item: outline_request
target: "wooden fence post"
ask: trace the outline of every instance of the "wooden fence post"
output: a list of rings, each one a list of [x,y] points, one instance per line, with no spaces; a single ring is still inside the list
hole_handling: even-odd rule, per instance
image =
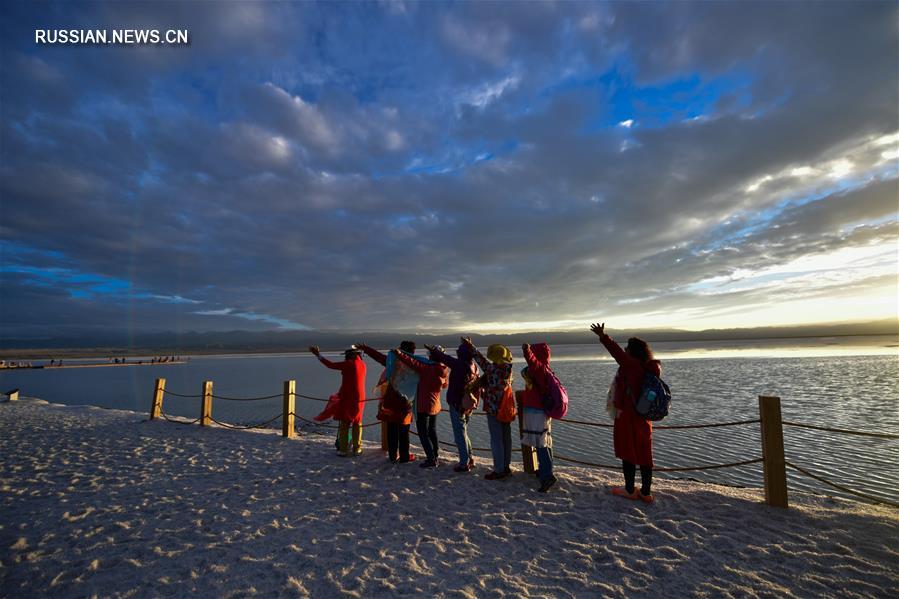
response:
[[[203,386],[203,395],[201,408],[200,423],[201,426],[207,426],[211,422],[212,412],[212,407],[213,381],[204,381]]]
[[[166,382],[166,378],[156,378],[154,394],[150,412],[149,419],[153,420],[161,416],[164,392]]]
[[[537,471],[537,467],[536,452],[534,447],[521,443],[522,459],[523,466],[526,473],[532,474]],[[523,403],[518,399],[518,413],[519,435],[520,440],[523,436]]]
[[[773,396],[759,396],[759,404],[761,427],[763,465],[766,505],[788,508],[788,498],[786,477],[784,448],[780,398]]]
[[[282,435],[288,439],[294,437],[294,418],[295,396],[295,390],[296,380],[289,380],[284,382],[283,397]]]

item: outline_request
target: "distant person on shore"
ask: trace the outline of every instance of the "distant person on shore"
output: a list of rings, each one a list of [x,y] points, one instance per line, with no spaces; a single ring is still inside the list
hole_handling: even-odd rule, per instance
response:
[[[459,455],[459,463],[452,469],[456,472],[470,472],[474,465],[474,458],[472,452],[472,446],[467,430],[471,412],[477,407],[478,399],[476,392],[467,392],[466,387],[478,379],[478,367],[474,362],[473,355],[468,345],[463,341],[456,350],[456,357],[449,356],[440,346],[424,345],[429,350],[432,359],[445,365],[450,368],[449,380],[446,395],[455,441]]]
[[[427,459],[419,465],[423,468],[435,468],[439,466],[439,443],[436,428],[436,418],[441,410],[441,392],[443,388],[447,387],[449,371],[447,367],[439,362],[412,356],[396,349],[396,356],[399,360],[418,374],[419,378],[416,395],[416,425],[419,439]]]
[[[553,473],[551,422],[545,411],[543,397],[548,391],[548,373],[551,351],[546,343],[531,345],[524,343],[521,348],[528,366],[521,371],[526,384],[526,389],[517,393],[522,406],[522,444],[536,448],[538,463],[538,477],[541,483],[538,491],[546,492],[558,481]]]
[[[365,399],[365,385],[366,367],[359,350],[353,346],[344,352],[345,361],[333,362],[321,356],[319,346],[312,346],[308,349],[327,367],[341,372],[341,385],[337,394],[331,397],[324,411],[314,418],[320,421],[332,418],[338,421],[338,453],[345,457],[361,454],[362,429],[361,425]]]
[[[388,455],[389,460],[394,463],[406,463],[415,461],[415,455],[409,452],[409,431],[412,419],[412,405],[409,400],[393,387],[387,375],[388,356],[363,343],[356,344],[366,355],[386,368],[379,386],[382,392],[377,418],[387,425]],[[410,341],[403,341],[398,349],[411,355],[416,351],[415,343]]]
[[[501,422],[496,417],[505,394],[512,394],[512,353],[505,345],[495,344],[489,346],[486,359],[476,348],[469,337],[463,337],[462,342],[468,346],[475,360],[483,372],[480,386],[484,409],[487,417],[493,463],[493,471],[484,476],[487,480],[503,479],[511,475],[511,422]]]
[[[636,337],[629,338],[625,350],[604,332],[604,323],[590,325],[592,330],[619,365],[611,390],[614,406],[614,422],[613,435],[615,456],[621,459],[626,487],[613,487],[610,493],[627,498],[651,503],[653,499],[651,492],[653,461],[652,448],[652,424],[636,413],[634,404],[642,389],[645,372],[661,377],[661,363],[655,359],[647,342]],[[635,479],[637,465],[641,473],[641,489],[635,489]]]

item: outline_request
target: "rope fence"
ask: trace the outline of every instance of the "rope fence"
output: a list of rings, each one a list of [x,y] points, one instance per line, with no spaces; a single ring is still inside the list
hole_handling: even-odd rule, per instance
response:
[[[862,436],[889,439],[899,439],[899,435],[884,433],[877,433],[862,431],[855,431],[843,429],[827,427],[783,421],[784,425],[802,428],[831,432]]]
[[[258,401],[271,399],[278,398],[282,397],[282,394],[277,394],[273,395],[261,397],[242,398],[228,397],[216,395],[211,395],[212,398],[230,401]]]
[[[282,418],[282,414],[280,414],[262,423],[250,425],[236,425],[222,422],[211,417],[211,421],[225,428],[237,430],[243,430],[267,428],[269,424]]]
[[[278,420],[282,420],[283,436],[289,437],[302,430],[294,426],[294,419],[316,427],[311,432],[323,434],[322,429],[333,430],[339,428],[335,424],[319,422],[296,413],[294,409],[295,398],[327,403],[329,399],[296,393],[294,381],[286,381],[283,393],[257,397],[231,397],[212,394],[212,381],[205,381],[202,394],[183,394],[165,389],[165,379],[157,379],[150,419],[161,417],[169,422],[190,425],[198,423],[203,426],[213,423],[227,429],[242,430],[266,428]],[[780,398],[759,396],[760,418],[718,423],[671,425],[654,425],[653,430],[678,430],[715,428],[759,424],[762,435],[762,457],[727,463],[677,467],[653,468],[654,472],[693,472],[745,466],[762,463],[766,504],[787,508],[786,467],[790,468],[823,484],[853,496],[893,507],[899,508],[899,503],[857,491],[824,478],[786,460],[784,456],[783,433],[784,426],[885,439],[899,439],[899,435],[851,430],[785,421],[781,419]],[[284,400],[282,413],[260,423],[243,425],[223,422],[212,417],[212,399],[245,402],[271,400],[280,397]],[[200,417],[189,421],[174,418],[162,410],[163,397],[167,394],[174,397],[202,400]],[[569,463],[595,468],[619,470],[621,464],[602,464],[555,453],[553,458]],[[555,422],[589,427],[614,428],[613,424],[563,418]],[[533,468],[533,448],[522,445],[521,449],[516,448],[511,451],[522,454],[526,472]],[[384,424],[378,420],[360,425],[363,429]],[[456,449],[455,443],[440,441],[439,446]],[[472,447],[473,452],[493,452],[490,448]],[[487,412],[477,411],[469,415],[486,416]],[[365,399],[365,403],[382,400],[379,397]],[[386,447],[382,431],[382,449]],[[410,433],[419,436],[417,431],[410,429]],[[444,408],[440,412],[450,412]],[[525,456],[526,450],[531,456]]]
[[[446,447],[458,448],[454,443],[442,441],[438,441],[439,445]],[[476,451],[485,452],[489,452],[493,451],[489,448],[474,447],[474,445],[471,449],[472,452]],[[410,433],[420,438],[419,433],[415,430],[410,429]],[[512,450],[513,453],[521,453],[522,449],[514,448]]]
[[[298,397],[315,401],[324,402],[330,401],[327,399],[315,397],[310,396],[297,393],[295,397]]]
[[[307,423],[321,428],[334,429],[336,430],[338,427],[338,425],[327,423],[319,422],[309,419],[297,414],[296,417],[300,420]]]
[[[818,475],[816,475],[800,467],[795,465],[788,461],[784,463],[789,467],[807,476],[824,484],[844,492],[855,496],[873,501],[877,503],[881,503],[895,508],[899,508],[899,503],[894,502],[881,498],[862,493],[848,488],[828,480]]]
[[[200,398],[203,396],[199,394],[193,395],[188,395],[176,393],[168,390],[164,390],[164,394],[171,395],[176,397],[185,398]]]
[[[748,420],[719,423],[704,424],[682,425],[653,425],[653,430],[672,430],[695,429],[726,427],[750,424],[756,424],[761,422],[760,418],[759,419]]]
[[[678,467],[671,467],[653,468],[653,472],[683,472],[698,471],[743,466],[762,462],[764,458],[757,458],[738,462],[700,466]],[[553,452],[554,459],[559,459],[563,461],[596,468],[615,470],[619,470],[623,467],[619,464],[616,465],[602,464],[579,460]]]

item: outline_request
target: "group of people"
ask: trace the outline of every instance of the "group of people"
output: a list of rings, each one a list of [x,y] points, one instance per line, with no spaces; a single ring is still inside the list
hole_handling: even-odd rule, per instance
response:
[[[426,344],[427,356],[416,355],[415,342],[404,341],[386,354],[361,342],[346,350],[343,361],[335,362],[322,356],[317,345],[308,348],[327,367],[341,372],[341,385],[316,420],[338,420],[337,450],[342,457],[361,454],[363,408],[366,400],[364,354],[383,367],[375,392],[378,398],[378,419],[386,424],[389,461],[400,464],[416,461],[416,456],[410,452],[409,434],[414,413],[418,436],[426,458],[419,465],[423,468],[438,468],[440,453],[435,419],[441,411],[441,393],[444,388],[459,460],[452,470],[461,473],[471,472],[475,463],[468,431],[470,415],[480,403],[487,416],[493,467],[484,477],[488,480],[501,480],[511,475],[512,434],[507,407],[511,400],[517,405],[522,444],[537,449],[539,492],[546,492],[557,482],[553,469],[551,418],[545,413],[543,396],[547,393],[551,351],[546,343],[522,344],[522,352],[527,366],[520,371],[526,389],[512,392],[513,360],[510,348],[500,344],[489,345],[485,356],[476,348],[469,337],[463,337],[453,357],[440,346]],[[652,425],[634,410],[634,398],[639,396],[645,372],[661,376],[661,366],[646,341],[632,336],[624,349],[607,334],[603,324],[592,324],[591,329],[620,366],[609,389],[608,409],[614,420],[613,437],[615,456],[621,459],[625,485],[611,488],[611,493],[629,499],[652,503]],[[638,465],[641,473],[641,487],[636,489],[636,472]]]

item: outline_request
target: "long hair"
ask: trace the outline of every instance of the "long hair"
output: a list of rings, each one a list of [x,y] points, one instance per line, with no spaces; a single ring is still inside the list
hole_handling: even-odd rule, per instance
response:
[[[636,337],[632,337],[628,339],[628,343],[626,349],[627,353],[642,362],[647,362],[654,359],[652,351],[649,345],[646,341]]]

